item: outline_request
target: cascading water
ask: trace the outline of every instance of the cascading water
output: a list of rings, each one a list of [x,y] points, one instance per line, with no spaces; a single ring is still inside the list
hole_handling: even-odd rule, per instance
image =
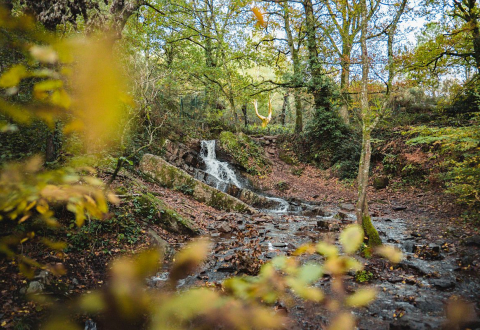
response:
[[[201,140],[201,150],[200,155],[206,166],[205,172],[215,179],[213,180],[208,180],[207,178],[207,183],[212,185],[216,188],[222,191],[226,191],[227,187],[232,184],[240,188],[241,188],[241,184],[237,178],[234,171],[232,170],[227,162],[222,162],[216,159],[215,146],[215,140]]]
[[[215,147],[215,140],[201,140],[201,148],[200,155],[206,166],[205,172],[209,175],[205,179],[206,183],[224,192],[228,189],[229,185],[234,185],[239,188],[243,188],[243,186],[233,170],[227,162],[221,162],[216,158]],[[272,201],[277,205],[275,207],[264,210],[264,211],[274,213],[284,213],[288,212],[290,208],[290,204],[283,199],[275,197],[263,196],[267,199]]]

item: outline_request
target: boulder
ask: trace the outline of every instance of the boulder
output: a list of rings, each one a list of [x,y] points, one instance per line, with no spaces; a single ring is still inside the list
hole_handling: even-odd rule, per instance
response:
[[[243,212],[252,214],[258,211],[238,199],[222,192],[194,178],[186,172],[173,166],[160,157],[149,154],[145,154],[140,163],[140,170],[144,173],[149,175],[155,180],[168,188],[180,187],[188,187],[193,198],[198,201],[219,209],[229,211]]]
[[[355,210],[355,206],[353,204],[349,203],[342,203],[338,206],[342,209],[346,211],[350,211],[351,212]]]
[[[382,176],[378,177],[375,177],[373,181],[373,184],[374,188],[378,190],[383,189],[387,187],[389,183],[389,181],[388,177]]]

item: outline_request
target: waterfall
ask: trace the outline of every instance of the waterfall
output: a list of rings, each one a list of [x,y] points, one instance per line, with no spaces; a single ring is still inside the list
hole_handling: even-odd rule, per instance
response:
[[[200,155],[206,166],[205,172],[209,175],[203,180],[208,184],[224,192],[226,192],[230,185],[234,185],[239,188],[243,188],[243,186],[238,179],[235,173],[228,163],[219,161],[216,157],[215,148],[215,140],[201,140],[201,148]],[[290,207],[289,203],[283,199],[275,197],[263,196],[267,199],[273,201],[276,206],[262,211],[274,213],[285,213],[289,211]]]
[[[222,191],[226,191],[227,187],[232,184],[240,188],[242,187],[234,172],[230,167],[227,162],[222,162],[216,159],[215,146],[215,140],[201,140],[201,150],[200,155],[206,166],[205,172],[214,178],[213,182],[206,182],[212,185],[216,188]]]

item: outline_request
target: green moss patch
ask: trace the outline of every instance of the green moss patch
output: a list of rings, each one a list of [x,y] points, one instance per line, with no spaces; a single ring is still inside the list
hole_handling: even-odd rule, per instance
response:
[[[242,133],[235,134],[228,131],[223,131],[220,135],[220,146],[231,155],[237,163],[244,167],[249,174],[256,175],[264,175],[271,172],[271,164],[265,156],[263,148],[257,144],[248,136]]]

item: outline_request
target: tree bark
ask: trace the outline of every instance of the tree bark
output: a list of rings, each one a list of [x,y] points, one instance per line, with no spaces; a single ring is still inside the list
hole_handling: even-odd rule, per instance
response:
[[[361,57],[362,73],[360,99],[360,105],[361,111],[360,115],[362,122],[362,148],[357,179],[358,189],[358,199],[356,207],[356,215],[357,221],[363,228],[371,246],[375,246],[381,244],[381,240],[376,230],[372,224],[368,209],[367,191],[371,156],[371,132],[375,125],[375,121],[371,123],[372,115],[372,111],[369,106],[368,95],[368,84],[369,64],[367,42],[368,25],[366,0],[361,0],[361,34],[360,38],[361,50]]]
[[[330,90],[326,83],[326,77],[324,77],[318,55],[316,36],[317,32],[316,21],[314,14],[313,5],[311,0],[304,0],[303,5],[305,14],[306,30],[307,41],[308,61],[309,70],[311,75],[311,79],[309,83],[309,90],[313,95],[315,107],[317,109],[322,109],[325,111],[331,111],[331,108],[329,100],[330,94]]]
[[[289,93],[287,91],[284,95],[284,99],[282,107],[280,119],[281,119],[281,124],[284,128],[285,125],[286,119],[286,111],[288,104]]]
[[[295,47],[295,45],[290,25],[290,19],[289,12],[288,1],[284,0],[284,24],[285,32],[287,36],[288,45],[292,56],[293,68],[293,84],[295,89],[294,93],[295,119],[295,133],[300,133],[303,129],[303,113],[300,100],[297,89],[302,85],[301,68],[300,60],[298,54],[298,48]]]

